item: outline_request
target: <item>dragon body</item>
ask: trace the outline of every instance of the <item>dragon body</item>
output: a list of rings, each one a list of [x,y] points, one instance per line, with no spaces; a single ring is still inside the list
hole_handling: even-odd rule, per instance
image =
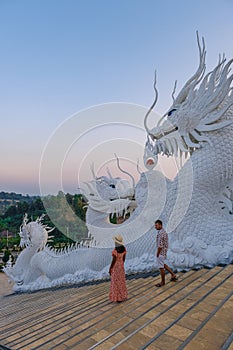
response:
[[[182,269],[205,266],[213,266],[220,263],[229,264],[233,259],[233,110],[232,76],[230,70],[233,60],[226,62],[224,57],[210,73],[205,74],[205,46],[203,41],[201,46],[198,38],[199,55],[200,60],[198,69],[185,85],[175,99],[173,94],[173,104],[153,129],[147,127],[147,119],[157,100],[158,94],[156,89],[155,101],[146,115],[144,124],[148,136],[145,148],[144,162],[148,171],[143,172],[138,183],[108,176],[103,176],[83,185],[83,192],[88,200],[86,220],[89,232],[89,245],[81,247],[76,246],[61,252],[56,251],[46,246],[47,231],[40,221],[28,223],[24,221],[21,231],[21,243],[26,245],[13,267],[5,267],[5,272],[15,283],[15,290],[29,290],[67,283],[73,283],[107,277],[113,244],[112,236],[119,233],[123,236],[127,251],[126,272],[135,272],[156,267],[155,258],[155,240],[154,221],[160,217],[169,235],[169,248],[168,259],[173,268]],[[187,158],[174,180],[167,180],[160,171],[154,170],[159,156],[175,157],[180,160]],[[120,224],[112,224],[110,218],[114,214],[119,220]]]

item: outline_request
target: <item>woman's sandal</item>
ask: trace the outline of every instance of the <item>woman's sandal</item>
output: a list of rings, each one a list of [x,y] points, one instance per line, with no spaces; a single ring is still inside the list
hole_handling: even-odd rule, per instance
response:
[[[176,276],[172,277],[171,277],[170,281],[173,282],[174,282],[178,281],[178,277]]]
[[[157,287],[161,287],[165,285],[163,284],[159,283],[155,285]]]

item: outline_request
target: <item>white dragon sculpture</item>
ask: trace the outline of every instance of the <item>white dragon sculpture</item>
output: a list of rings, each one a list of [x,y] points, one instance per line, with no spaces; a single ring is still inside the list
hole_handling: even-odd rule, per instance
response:
[[[146,115],[144,123],[148,138],[145,148],[144,162],[148,171],[142,173],[139,181],[136,186],[131,176],[132,182],[113,177],[108,171],[108,176],[94,177],[93,181],[83,185],[83,191],[88,200],[88,208],[86,218],[90,241],[89,247],[74,247],[60,253],[45,245],[48,235],[39,218],[36,222],[28,223],[24,221],[21,231],[22,239],[27,245],[18,258],[14,266],[5,268],[5,272],[15,283],[15,290],[32,290],[62,284],[107,277],[113,244],[112,236],[118,233],[122,233],[127,249],[126,272],[148,270],[156,266],[154,255],[155,251],[154,240],[155,232],[153,226],[155,218],[162,219],[169,234],[170,248],[168,257],[173,267],[179,269],[188,269],[193,267],[212,266],[221,263],[227,264],[233,261],[233,111],[232,75],[229,70],[233,60],[226,62],[225,58],[220,59],[218,65],[209,73],[205,75],[205,58],[206,54],[204,40],[201,45],[198,38],[200,61],[197,71],[185,85],[176,98],[172,94],[173,104],[153,129],[149,129],[147,125],[148,116],[156,104],[158,94],[155,86],[156,97],[153,104]],[[186,161],[173,181],[166,179],[161,172],[154,170],[159,155],[172,156],[182,159],[186,157]],[[114,213],[122,223],[117,225],[110,222],[109,218]]]

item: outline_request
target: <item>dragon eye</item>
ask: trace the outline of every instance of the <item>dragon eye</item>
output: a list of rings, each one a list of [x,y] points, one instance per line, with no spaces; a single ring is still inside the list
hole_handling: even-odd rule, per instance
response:
[[[171,116],[173,112],[174,113],[177,109],[173,109],[168,112],[168,116]]]

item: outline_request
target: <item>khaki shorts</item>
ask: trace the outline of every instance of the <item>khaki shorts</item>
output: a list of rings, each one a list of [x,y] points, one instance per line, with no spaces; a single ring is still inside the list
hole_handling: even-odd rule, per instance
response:
[[[159,255],[159,257],[157,257],[157,264],[159,269],[162,268],[164,268],[164,264],[166,264],[166,259],[163,255]]]

